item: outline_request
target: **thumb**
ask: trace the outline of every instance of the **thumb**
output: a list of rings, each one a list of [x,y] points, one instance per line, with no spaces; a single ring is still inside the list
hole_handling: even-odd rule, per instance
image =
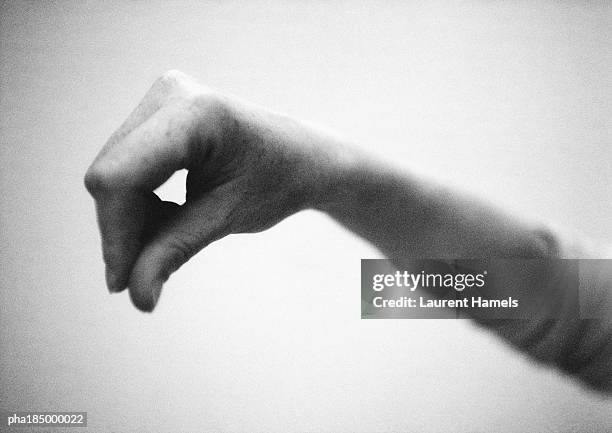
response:
[[[132,302],[141,311],[150,312],[155,308],[163,285],[169,276],[199,251],[209,244],[227,235],[227,207],[218,200],[205,197],[195,202],[187,203],[175,211],[171,218],[167,219],[163,224],[144,246],[132,269],[129,282],[129,291]]]

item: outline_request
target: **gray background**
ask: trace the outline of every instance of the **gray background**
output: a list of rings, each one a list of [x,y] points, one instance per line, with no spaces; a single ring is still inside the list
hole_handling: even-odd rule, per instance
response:
[[[174,67],[186,71],[207,84],[342,132],[376,153],[484,196],[521,214],[554,221],[604,242],[612,242],[610,186],[611,182],[612,7],[606,2],[181,2],[9,2],[0,5],[0,248],[0,408],[14,410],[54,410],[89,411],[89,431],[551,431],[604,431],[611,423],[612,407],[564,378],[534,365],[466,321],[360,320],[360,258],[379,258],[378,252],[314,211],[299,214],[263,234],[232,236],[204,250],[171,279],[153,316],[135,312],[126,295],[107,295],[93,205],[82,185],[84,171],[101,146],[161,72]],[[181,200],[180,176],[161,189],[164,196]]]

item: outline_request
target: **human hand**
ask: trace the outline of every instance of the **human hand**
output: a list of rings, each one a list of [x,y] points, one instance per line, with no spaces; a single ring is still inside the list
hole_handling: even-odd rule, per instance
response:
[[[313,144],[317,141],[304,126],[287,118],[238,101],[198,84],[193,78],[177,71],[169,71],[157,80],[134,111],[108,141],[85,174],[85,185],[95,199],[108,287],[112,293],[128,288],[134,306],[144,311],[152,311],[158,300],[163,283],[187,260],[210,243],[232,233],[258,232],[270,227],[295,212],[311,206],[323,175],[322,170],[329,158],[321,158],[321,149]],[[186,202],[182,205],[161,200],[152,192],[179,169],[187,169]]]

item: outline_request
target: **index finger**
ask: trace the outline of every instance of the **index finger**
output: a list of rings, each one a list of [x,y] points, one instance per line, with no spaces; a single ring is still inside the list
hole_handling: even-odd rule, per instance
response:
[[[102,240],[103,255],[106,266],[107,285],[110,291],[119,291],[125,288],[133,265],[142,247],[143,237],[147,223],[158,210],[160,203],[152,192],[176,171],[184,167],[190,141],[191,128],[189,120],[177,106],[164,106],[137,128],[109,149],[93,163],[88,171],[85,181],[87,188],[95,199],[99,226]]]

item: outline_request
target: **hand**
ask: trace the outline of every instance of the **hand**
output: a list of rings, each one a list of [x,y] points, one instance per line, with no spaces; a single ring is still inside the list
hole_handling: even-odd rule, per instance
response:
[[[87,171],[84,184],[95,199],[108,287],[111,292],[121,291],[128,286],[131,298],[136,307],[144,311],[152,311],[156,304],[163,284],[174,271],[205,246],[231,233],[257,232],[270,227],[291,214],[311,205],[317,191],[315,180],[322,180],[320,149],[314,147],[306,129],[289,119],[231,99],[201,85],[189,76],[176,71],[170,71],[157,80],[141,102],[119,129],[113,134]],[[186,202],[182,206],[162,201],[152,192],[179,169],[187,169]]]
[[[85,183],[96,202],[109,290],[118,292],[128,286],[133,303],[144,312],[154,308],[166,279],[200,249],[228,234],[262,231],[301,209],[312,207],[323,211],[356,234],[369,241],[391,259],[431,257],[436,258],[510,258],[541,259],[573,256],[594,257],[585,247],[568,247],[554,232],[501,211],[483,202],[391,165],[373,160],[370,156],[308,126],[208,89],[180,72],[168,72],[156,82],[138,106],[100,152],[85,176]],[[555,297],[554,326],[544,317],[488,326],[535,358],[551,364],[580,378],[592,387],[609,393],[612,388],[611,360],[610,275],[603,276],[593,270],[580,276],[589,279],[589,298],[598,300],[595,311],[602,320],[581,320],[575,313],[575,298],[571,291]],[[183,206],[162,201],[152,192],[179,169],[188,169],[186,202]],[[535,300],[539,299],[535,284],[526,279],[523,285]]]

